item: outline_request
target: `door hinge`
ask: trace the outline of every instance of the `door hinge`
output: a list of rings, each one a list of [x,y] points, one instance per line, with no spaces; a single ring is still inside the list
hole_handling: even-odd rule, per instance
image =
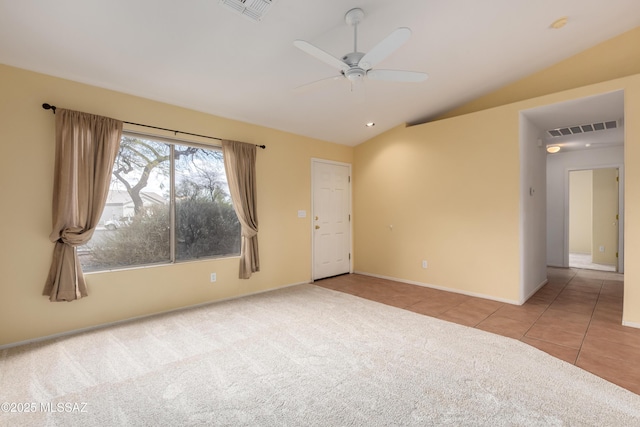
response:
[[[617,213],[616,215],[616,220],[620,219],[619,218],[619,216]]]
[[[348,218],[348,220],[351,221],[351,216],[349,213]]]
[[[349,175],[348,177],[348,181],[350,184],[351,180],[351,178]]]
[[[351,254],[350,252],[348,256],[349,258],[347,259],[351,260]]]
[[[616,258],[618,258],[618,252],[616,252]]]

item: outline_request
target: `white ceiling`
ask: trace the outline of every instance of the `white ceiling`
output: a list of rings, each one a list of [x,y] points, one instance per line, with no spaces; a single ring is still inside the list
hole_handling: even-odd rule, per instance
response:
[[[254,22],[219,4],[219,0],[113,0],[107,1],[65,0],[0,0],[0,63],[23,68],[226,117],[346,145],[355,145],[400,124],[420,122],[435,116],[640,25],[640,0],[329,0],[276,0],[261,22]],[[422,83],[395,83],[369,80],[352,92],[347,81],[339,80],[306,91],[294,90],[298,86],[337,74],[335,70],[292,46],[295,39],[303,39],[340,58],[353,49],[352,29],[344,23],[344,14],[353,7],[361,7],[366,15],[359,29],[359,50],[365,52],[398,27],[410,27],[414,33],[407,43],[375,67],[426,72],[430,78]],[[570,22],[561,30],[549,29],[551,22],[566,15]],[[366,121],[375,121],[376,127],[365,128]]]
[[[554,104],[523,111],[524,115],[541,130],[541,138],[546,146],[556,145],[561,147],[562,152],[618,146],[624,145],[624,91],[615,91],[608,93]],[[598,123],[608,122],[609,121],[616,122],[616,128],[554,137],[548,134],[548,130]]]

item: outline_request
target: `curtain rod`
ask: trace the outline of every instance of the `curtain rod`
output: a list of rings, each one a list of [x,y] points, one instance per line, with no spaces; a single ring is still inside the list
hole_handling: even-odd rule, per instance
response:
[[[214,137],[210,136],[197,134],[159,127],[148,125],[130,122],[126,121],[122,121],[123,123],[150,128],[172,132],[177,136],[178,133],[193,136],[217,140],[221,142],[221,138]],[[47,103],[42,104],[42,108],[46,110],[52,110],[54,115],[57,107],[53,105]],[[261,145],[255,144],[255,146],[266,150],[266,145]]]

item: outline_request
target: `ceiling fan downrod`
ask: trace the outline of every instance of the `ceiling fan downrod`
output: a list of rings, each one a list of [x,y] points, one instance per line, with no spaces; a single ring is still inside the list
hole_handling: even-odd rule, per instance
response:
[[[345,15],[345,22],[354,28],[354,43],[353,52],[346,55],[341,59],[349,65],[350,69],[342,72],[342,73],[352,84],[352,92],[353,90],[353,83],[362,80],[366,74],[366,70],[359,66],[360,61],[364,55],[364,53],[358,52],[357,45],[358,26],[364,17],[364,11],[359,8],[355,8],[348,11]]]
[[[348,11],[345,16],[345,22],[349,25],[354,26],[354,53],[357,52],[357,32],[358,26],[364,17],[364,11],[359,8],[355,8]]]

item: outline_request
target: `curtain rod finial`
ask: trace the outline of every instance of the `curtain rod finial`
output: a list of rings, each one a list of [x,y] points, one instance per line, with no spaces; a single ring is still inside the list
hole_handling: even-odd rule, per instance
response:
[[[47,110],[51,109],[55,115],[56,107],[56,106],[51,105],[47,103],[43,103],[42,106],[43,109]]]

